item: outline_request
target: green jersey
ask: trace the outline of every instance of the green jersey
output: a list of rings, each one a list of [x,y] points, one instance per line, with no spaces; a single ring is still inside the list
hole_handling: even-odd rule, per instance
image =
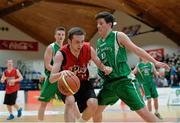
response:
[[[56,82],[52,84],[53,83],[50,83],[49,79],[50,75],[50,71],[45,68],[45,73],[47,77],[46,78],[42,87],[41,92],[39,99],[39,100],[45,102],[49,102],[54,96],[55,98],[55,93],[57,96],[59,100],[60,98],[61,100],[62,96],[58,89],[58,83]],[[58,50],[59,50],[60,46],[55,42],[51,44],[50,45],[52,49],[52,58],[50,64],[53,65],[54,61],[54,57]]]
[[[117,38],[117,32],[113,31],[111,31],[108,35],[104,41],[103,40],[102,38],[99,38],[97,42],[97,54],[100,59],[104,65],[112,67],[113,69],[112,73],[109,75],[108,76],[104,75],[104,73],[99,70],[98,69],[98,74],[100,75],[102,79],[106,81],[110,81],[112,80],[121,78],[126,77],[130,74],[131,70],[128,64],[127,63],[127,55],[125,47],[119,44]]]
[[[153,79],[153,64],[151,62],[147,62],[147,63],[142,62],[137,65],[137,69],[138,71],[136,76],[139,82],[143,84],[145,84],[152,83]]]
[[[52,66],[54,62],[54,57],[57,51],[59,50],[60,46],[55,42],[54,42],[50,44],[53,52],[53,56],[50,63]],[[45,68],[45,74],[48,78],[50,75],[50,71]]]

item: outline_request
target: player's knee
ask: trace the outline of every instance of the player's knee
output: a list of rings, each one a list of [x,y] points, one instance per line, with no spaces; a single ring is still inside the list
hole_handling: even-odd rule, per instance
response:
[[[74,105],[75,101],[75,100],[74,96],[67,96],[65,100],[65,104],[68,105]]]
[[[45,110],[47,105],[47,102],[41,102],[40,109]]]
[[[90,98],[87,102],[87,106],[94,111],[96,111],[98,105],[97,100],[98,99]]]
[[[150,103],[151,103],[151,99],[148,99],[147,102]]]
[[[158,101],[158,97],[152,99],[155,101]]]

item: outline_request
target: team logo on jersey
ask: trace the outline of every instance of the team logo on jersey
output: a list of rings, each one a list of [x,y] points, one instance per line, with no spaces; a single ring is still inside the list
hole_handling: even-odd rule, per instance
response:
[[[71,70],[73,72],[82,80],[88,76],[87,73],[88,73],[87,69],[88,70],[86,66],[85,65],[81,66],[75,65],[74,66],[69,68],[69,70]]]

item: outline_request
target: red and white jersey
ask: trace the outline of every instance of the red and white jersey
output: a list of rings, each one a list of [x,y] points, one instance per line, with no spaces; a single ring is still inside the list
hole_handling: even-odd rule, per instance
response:
[[[13,68],[10,72],[6,69],[4,73],[6,75],[4,76],[8,78],[5,80],[6,86],[6,93],[9,94],[10,94],[19,90],[20,89],[20,85],[19,82],[15,82],[15,84],[13,85],[11,85],[7,82],[12,79],[17,79],[18,77],[17,73],[16,68]]]
[[[83,47],[82,47],[79,55],[78,58],[74,56],[71,52],[68,44],[63,46],[60,50],[62,52],[64,59],[63,64],[62,62],[61,70],[70,70],[76,74],[81,81],[84,80],[88,80],[89,76],[89,72],[87,66],[91,58],[91,48],[89,44],[90,43],[83,43]]]

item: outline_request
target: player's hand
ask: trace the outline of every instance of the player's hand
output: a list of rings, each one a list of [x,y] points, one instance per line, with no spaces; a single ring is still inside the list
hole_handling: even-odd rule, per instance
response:
[[[7,78],[7,77],[4,76],[0,81],[2,83],[4,83]]]
[[[161,62],[157,62],[156,61],[155,66],[161,68],[162,67],[168,70],[170,70],[170,67],[165,63]]]
[[[74,76],[76,74],[69,70],[64,70],[60,72],[61,74],[61,76]]]
[[[106,74],[104,75],[109,75],[112,71],[112,67],[106,66],[105,66],[103,70],[103,72]]]
[[[15,83],[15,79],[10,79],[12,80],[8,80],[9,85],[13,86]]]

